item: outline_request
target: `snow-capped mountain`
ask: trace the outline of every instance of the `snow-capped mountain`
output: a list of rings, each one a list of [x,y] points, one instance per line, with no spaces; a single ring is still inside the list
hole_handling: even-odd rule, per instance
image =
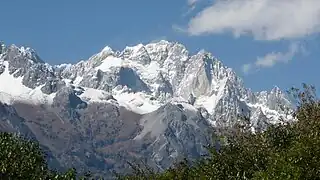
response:
[[[242,81],[231,68],[226,67],[216,58],[212,54],[202,50],[192,56],[181,43],[162,41],[145,45],[139,44],[132,47],[127,47],[121,51],[115,51],[107,47],[87,60],[74,64],[65,64],[52,66],[43,62],[32,49],[23,47],[19,48],[13,45],[7,48],[2,44],[0,65],[1,101],[10,104],[11,101],[25,101],[35,103],[52,103],[55,93],[66,86],[72,86],[78,93],[80,98],[87,102],[95,102],[104,101],[108,102],[112,99],[120,105],[140,114],[150,113],[166,103],[186,103],[191,104],[193,108],[206,110],[212,123],[216,122],[216,118],[228,117],[244,111],[253,114],[257,111],[271,118],[277,118],[282,114],[279,104],[290,107],[290,103],[276,86],[269,92],[263,92],[255,93],[244,86]]]
[[[126,136],[126,144],[139,141],[148,142],[144,149],[159,168],[165,168],[180,154],[190,155],[205,153],[201,146],[207,142],[208,129],[218,126],[229,126],[238,121],[237,114],[248,116],[255,130],[265,128],[267,123],[276,122],[280,116],[285,116],[285,109],[293,107],[279,88],[275,87],[270,91],[254,92],[244,86],[242,81],[231,68],[226,67],[215,57],[210,53],[203,50],[195,54],[190,54],[184,45],[176,42],[161,41],[144,45],[140,44],[119,51],[106,47],[88,59],[74,64],[50,65],[46,63],[31,49],[12,45],[7,47],[1,43],[0,50],[0,102],[14,107],[18,104],[24,104],[24,108],[31,106],[37,107],[42,106],[50,108],[37,115],[44,119],[48,111],[63,122],[78,119],[83,129],[94,129],[90,121],[94,118],[99,118],[103,116],[116,120],[110,122],[116,123],[121,114],[132,113],[137,124],[131,127],[132,134]],[[127,127],[129,117],[125,117],[119,126],[113,126],[112,132]],[[99,110],[106,109],[115,115],[106,114]],[[17,114],[23,118],[29,119],[26,115],[21,115],[21,107]],[[141,144],[136,147],[142,152]],[[39,141],[40,135],[36,135]]]

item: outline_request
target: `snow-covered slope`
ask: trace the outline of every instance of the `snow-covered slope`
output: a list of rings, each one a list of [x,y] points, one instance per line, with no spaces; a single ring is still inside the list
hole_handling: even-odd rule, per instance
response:
[[[229,126],[240,120],[237,115],[244,115],[250,117],[250,122],[254,130],[263,130],[271,123],[276,122],[280,116],[285,116],[285,108],[291,108],[291,104],[279,88],[275,87],[270,91],[254,92],[244,86],[242,81],[233,70],[225,66],[210,53],[203,51],[191,55],[183,45],[175,42],[160,41],[144,45],[140,44],[117,51],[107,47],[87,60],[72,64],[50,65],[41,60],[37,55],[34,50],[13,45],[6,47],[0,43],[0,116],[3,120],[0,124],[0,130],[14,132],[24,135],[33,137],[49,150],[60,166],[67,167],[74,167],[104,174],[116,170],[127,172],[126,165],[128,161],[140,160],[162,170],[171,166],[179,158],[183,156],[191,160],[207,153],[204,146],[212,143],[211,136],[217,129],[212,127]],[[57,168],[56,162],[52,167]]]
[[[0,67],[0,101],[7,104],[11,104],[17,101],[21,101],[30,103],[41,104],[51,103],[53,98],[55,94],[53,93],[49,95],[45,94],[41,91],[42,85],[36,86],[38,87],[32,88],[28,87],[23,84],[23,76],[15,76],[16,71],[15,73],[10,73],[9,66],[10,66],[8,61],[4,61],[3,59],[0,59],[0,66],[2,69],[2,71]],[[25,53],[24,48],[21,48],[21,53]]]
[[[72,64],[56,65],[52,66],[45,63],[36,55],[35,51],[29,48],[19,48],[13,45],[8,47],[2,46],[0,57],[0,101],[10,104],[14,101],[22,101],[40,104],[46,103],[50,104],[58,91],[66,86],[70,86],[82,100],[88,103],[100,102],[111,103],[121,106],[140,114],[151,113],[167,103],[186,103],[189,108],[199,110],[212,125],[231,125],[236,119],[236,115],[241,114],[251,116],[252,122],[256,122],[258,117],[265,116],[270,120],[275,120],[285,113],[282,107],[291,107],[291,105],[279,88],[275,87],[269,92],[253,92],[249,89],[244,87],[242,80],[237,76],[233,70],[225,66],[209,52],[201,51],[195,54],[190,54],[184,45],[174,42],[161,41],[144,45],[140,44],[132,47],[127,47],[119,52],[107,47],[87,60]]]

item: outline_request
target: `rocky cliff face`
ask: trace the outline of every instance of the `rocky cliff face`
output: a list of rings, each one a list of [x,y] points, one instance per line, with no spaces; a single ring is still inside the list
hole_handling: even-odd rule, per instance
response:
[[[52,164],[63,167],[74,166],[88,170],[108,173],[108,170],[126,170],[126,160],[141,159],[160,169],[168,168],[176,158],[183,157],[195,158],[202,154],[206,153],[203,147],[209,143],[214,127],[229,126],[238,121],[237,115],[244,115],[249,117],[254,130],[262,130],[270,123],[275,123],[280,116],[285,116],[285,109],[293,107],[279,88],[275,87],[269,92],[253,92],[244,86],[242,81],[233,70],[225,66],[209,52],[201,51],[196,54],[189,54],[188,50],[181,44],[174,42],[160,41],[144,45],[140,44],[132,47],[127,47],[121,51],[115,51],[107,47],[87,60],[74,64],[50,65],[41,60],[34,50],[13,45],[7,47],[1,44],[0,53],[0,119],[0,130],[5,131],[18,132],[37,139],[52,155]]]

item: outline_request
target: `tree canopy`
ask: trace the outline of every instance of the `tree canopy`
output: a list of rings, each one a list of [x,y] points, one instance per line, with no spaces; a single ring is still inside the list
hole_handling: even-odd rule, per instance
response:
[[[316,95],[314,87],[305,85],[302,90],[291,88],[290,93],[297,101],[297,107],[293,115],[294,121],[286,122],[282,120],[282,123],[270,125],[266,131],[254,133],[244,126],[239,126],[233,127],[231,133],[227,133],[223,135],[223,139],[219,138],[213,138],[221,142],[221,147],[218,151],[214,146],[208,148],[210,155],[194,162],[191,167],[187,161],[182,162],[163,172],[156,172],[135,167],[134,173],[129,175],[119,176],[119,179],[150,179],[169,180],[173,179],[177,180],[190,179],[214,179],[225,180],[248,179],[267,180],[279,179],[283,180],[316,179],[320,179],[320,102]]]
[[[14,134],[5,132],[0,132],[0,179],[19,179],[24,180],[29,179],[42,180],[46,179],[59,180],[69,180],[76,179],[76,169],[70,169],[64,173],[60,173],[56,171],[49,169],[45,158],[45,154],[41,150],[38,143],[26,139]]]

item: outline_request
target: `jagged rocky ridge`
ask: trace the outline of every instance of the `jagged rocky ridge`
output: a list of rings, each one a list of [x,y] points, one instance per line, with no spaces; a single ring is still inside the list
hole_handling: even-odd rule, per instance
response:
[[[254,130],[260,130],[266,128],[267,124],[276,122],[280,116],[285,116],[285,109],[293,107],[279,88],[275,87],[269,92],[265,91],[256,93],[244,87],[242,80],[238,77],[232,69],[226,67],[216,58],[206,51],[201,51],[192,56],[183,45],[175,42],[161,41],[144,45],[140,44],[132,47],[127,47],[121,51],[115,51],[107,47],[87,60],[74,64],[50,65],[46,63],[30,48],[18,47],[14,45],[7,47],[1,43],[0,50],[0,130],[5,131],[18,132],[36,138],[52,155],[51,161],[54,167],[66,167],[71,166],[102,173],[108,173],[108,170],[126,170],[126,160],[141,159],[157,168],[162,169],[169,167],[176,158],[185,156],[193,158],[205,153],[204,145],[210,143],[210,135],[215,127],[230,126],[239,120],[236,115],[244,115],[249,117]]]

